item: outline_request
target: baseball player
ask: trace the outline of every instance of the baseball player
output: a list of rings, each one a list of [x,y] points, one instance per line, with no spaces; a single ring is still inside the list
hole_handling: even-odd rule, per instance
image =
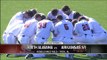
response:
[[[86,17],[86,16],[84,17],[88,18],[88,22],[93,34],[94,40],[96,41],[93,41],[95,45],[96,44],[107,44],[107,33],[105,29],[94,19],[90,17]],[[87,54],[87,56],[96,57],[102,57],[103,59],[103,56],[107,55],[105,54],[106,55],[102,54]]]
[[[34,38],[34,42],[35,40],[36,44],[45,44],[43,43],[47,42],[51,32],[53,32],[54,28],[54,27],[53,23],[49,20],[46,19],[45,16],[40,16],[41,18],[42,19],[38,20],[37,27],[35,28],[37,28],[35,37]],[[45,57],[45,54],[33,54],[33,58],[41,57]],[[26,56],[26,58],[29,58],[29,56]]]
[[[18,40],[19,40],[21,44],[34,44],[37,43],[33,41],[34,36],[36,33],[36,28],[38,21],[45,18],[45,17],[42,13],[38,13],[34,15],[34,19],[26,21],[21,30],[18,36]],[[42,15],[44,16],[41,16]]]
[[[65,14],[64,13],[61,9],[53,9],[50,11],[49,12],[47,16],[48,19],[52,21],[53,21],[54,25],[59,21],[56,19],[57,15],[59,15],[59,14],[63,16],[65,21],[67,18],[68,20],[68,16]],[[55,36],[54,35],[52,33],[52,39],[57,39],[53,37]]]
[[[14,40],[18,34],[22,25],[25,21],[30,19],[30,17],[31,19],[33,15],[32,11],[28,11],[24,12],[19,12],[15,15],[13,16],[8,25],[3,35],[3,39],[6,44],[15,44],[15,41],[17,40]],[[11,41],[10,42],[10,40],[11,40]]]
[[[63,16],[61,15],[59,15],[58,14],[57,19],[59,22],[55,25],[55,29],[54,34],[56,39],[53,41],[59,41],[64,43],[62,44],[74,44],[73,37],[73,27],[72,23],[67,20],[64,20]],[[66,54],[65,56],[66,58],[70,58],[70,54]],[[71,59],[73,59],[73,54],[72,57]]]
[[[95,43],[100,44],[107,44],[107,33],[105,29],[94,19],[93,18],[89,18],[89,21],[88,22],[90,26],[93,33],[94,39],[95,39]]]
[[[58,17],[56,16],[60,14],[61,16],[62,14],[65,19],[68,19],[68,16],[65,14],[59,9],[52,9],[52,11],[49,11],[48,15],[47,13],[47,18],[52,21],[53,21],[54,24],[58,23],[57,22],[56,17]]]
[[[23,32],[25,32],[24,35],[26,35],[26,37],[24,37],[22,36],[23,38],[20,40],[23,41],[23,42],[26,41],[26,44],[29,44],[30,43],[30,44],[35,44],[36,42],[34,41],[34,37],[36,33],[37,28],[36,28],[37,26],[38,21],[39,21],[46,18],[45,17],[43,13],[38,13],[34,15],[34,19],[33,20],[27,21],[28,23],[30,23],[31,26],[29,26],[29,28],[22,30]],[[28,54],[25,56],[25,59],[32,58],[33,57],[33,55],[36,55],[36,54]],[[26,32],[31,34],[30,35],[28,34],[26,35]],[[24,41],[23,41],[23,38],[25,38]],[[27,39],[26,37],[28,37]],[[21,38],[19,37],[19,38]],[[32,22],[32,23],[31,22]],[[30,28],[30,29],[29,29]],[[21,34],[22,35],[22,34]],[[28,39],[29,38],[29,39]],[[27,41],[26,40],[27,40]]]
[[[40,13],[38,13],[34,15],[34,19],[26,21],[21,30],[19,34],[18,39],[22,44],[35,44],[37,42],[34,41],[34,37],[36,33],[36,29],[38,29],[36,27],[39,20],[43,19],[45,17],[42,18]]]
[[[51,30],[53,33],[54,27],[54,26],[52,22],[48,20],[44,19],[40,21],[37,23],[37,29],[35,39],[37,44],[44,44],[42,43],[47,42],[48,37],[49,38]],[[42,54],[38,54],[40,55],[34,55],[34,57],[39,56],[44,57],[46,55]]]
[[[20,45],[20,43],[17,39],[17,37],[25,21],[29,20],[30,19],[31,19],[34,14],[34,11],[36,14],[35,10],[30,11],[30,10],[23,12],[21,12],[15,13],[17,14],[13,16],[8,25],[6,29],[3,34],[3,39],[5,44],[16,44],[17,41]],[[5,55],[8,57],[9,55],[10,54]]]
[[[84,44],[93,44],[94,39],[92,35],[92,33],[87,20],[85,17],[81,16],[78,18],[78,22],[75,24],[74,28],[74,32],[75,36],[74,34],[74,39],[77,43]]]
[[[33,44],[34,43],[33,38],[33,37],[36,32],[36,27],[35,29],[37,22],[35,19],[30,20],[26,21],[24,25],[23,25],[21,30],[18,36],[18,40],[19,40],[21,44]]]

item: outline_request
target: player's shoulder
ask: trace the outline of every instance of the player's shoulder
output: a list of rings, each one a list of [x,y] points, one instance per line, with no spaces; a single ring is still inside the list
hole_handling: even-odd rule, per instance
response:
[[[67,20],[65,20],[66,24],[72,25],[72,22],[71,22]]]
[[[89,23],[98,23],[95,19],[90,17],[89,19]]]
[[[34,23],[38,22],[34,19],[29,19],[31,20],[28,20],[24,23]]]
[[[75,9],[74,11],[73,9],[72,13],[76,13]]]
[[[70,23],[72,23],[70,21],[66,20],[64,21]]]
[[[47,19],[43,19],[45,20],[42,20],[42,22],[52,23],[53,22]]]
[[[18,12],[11,18],[18,18],[23,16],[23,12],[21,11],[19,12]]]
[[[76,25],[75,26],[79,25],[78,26],[82,24],[79,22],[78,22],[74,24]]]
[[[84,23],[84,21],[79,21],[74,25],[80,25]]]
[[[24,12],[20,11],[15,14],[16,15],[22,15],[23,13]]]
[[[38,21],[38,23],[43,23],[48,21],[45,20],[40,20],[42,21]]]
[[[71,23],[71,22],[65,19],[60,22],[64,23]]]
[[[60,9],[58,9],[58,14],[64,14],[64,12]]]
[[[89,21],[83,20],[82,20],[77,23],[87,23]]]
[[[54,25],[56,26],[60,23],[58,22]]]
[[[47,16],[51,15],[51,11],[49,11],[47,15]]]
[[[64,23],[61,21],[60,21],[56,23],[55,26],[58,26]]]

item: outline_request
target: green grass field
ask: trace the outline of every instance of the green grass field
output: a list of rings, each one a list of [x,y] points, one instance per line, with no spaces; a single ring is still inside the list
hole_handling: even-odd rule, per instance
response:
[[[52,0],[45,0],[47,1],[43,0],[1,0],[1,24],[0,22],[1,26],[1,36],[7,25],[12,16],[19,11],[23,11],[28,9],[35,8],[40,12],[41,12],[47,15],[48,12],[53,8],[59,8],[59,9],[64,5],[69,5],[71,9],[79,12],[86,15],[94,18],[107,30],[107,15],[106,17],[107,11],[107,1],[105,0],[100,0],[102,1],[98,0],[99,1],[95,0],[96,1],[90,0],[74,0],[76,1],[72,0],[54,0],[56,1]],[[48,56],[45,58],[31,59],[34,60],[70,60],[65,58],[64,59],[64,54],[59,54],[59,56],[57,57],[52,56]],[[107,59],[103,59],[95,58],[88,57],[82,54],[75,54],[75,59],[80,60],[96,60],[94,59],[99,60],[107,60]],[[10,58],[5,57],[5,54],[2,54],[1,56],[1,60],[25,60],[24,57],[16,57],[18,58],[14,57]],[[4,40],[0,39],[2,43],[4,42],[2,41]],[[51,40],[50,38],[49,40]]]

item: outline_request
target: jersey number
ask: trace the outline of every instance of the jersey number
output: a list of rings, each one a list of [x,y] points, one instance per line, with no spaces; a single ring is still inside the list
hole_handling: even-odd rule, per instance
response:
[[[44,28],[46,28],[47,23],[45,22],[43,23],[39,23],[39,28],[38,26],[39,29]]]
[[[65,30],[69,30],[69,28],[67,24],[64,24],[64,26]]]
[[[89,30],[90,30],[89,25],[87,24],[83,24],[82,26],[84,31]]]

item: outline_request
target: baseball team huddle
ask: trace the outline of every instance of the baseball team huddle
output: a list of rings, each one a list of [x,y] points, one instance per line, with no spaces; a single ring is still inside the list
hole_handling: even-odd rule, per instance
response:
[[[52,41],[53,42],[62,42],[64,44],[107,44],[107,32],[95,19],[82,14],[76,11],[71,10],[69,6],[65,5],[60,9],[55,8],[48,12],[47,16],[43,13],[38,12],[36,9],[30,9],[26,11],[22,12],[22,11],[17,13],[12,17],[7,26],[3,34],[4,45],[5,44],[43,44],[49,41],[48,40],[48,39],[51,35]],[[45,57],[45,54],[33,54],[33,57]],[[65,54],[65,57],[68,58],[73,58],[73,54]],[[98,54],[88,54],[88,56],[95,56]]]

